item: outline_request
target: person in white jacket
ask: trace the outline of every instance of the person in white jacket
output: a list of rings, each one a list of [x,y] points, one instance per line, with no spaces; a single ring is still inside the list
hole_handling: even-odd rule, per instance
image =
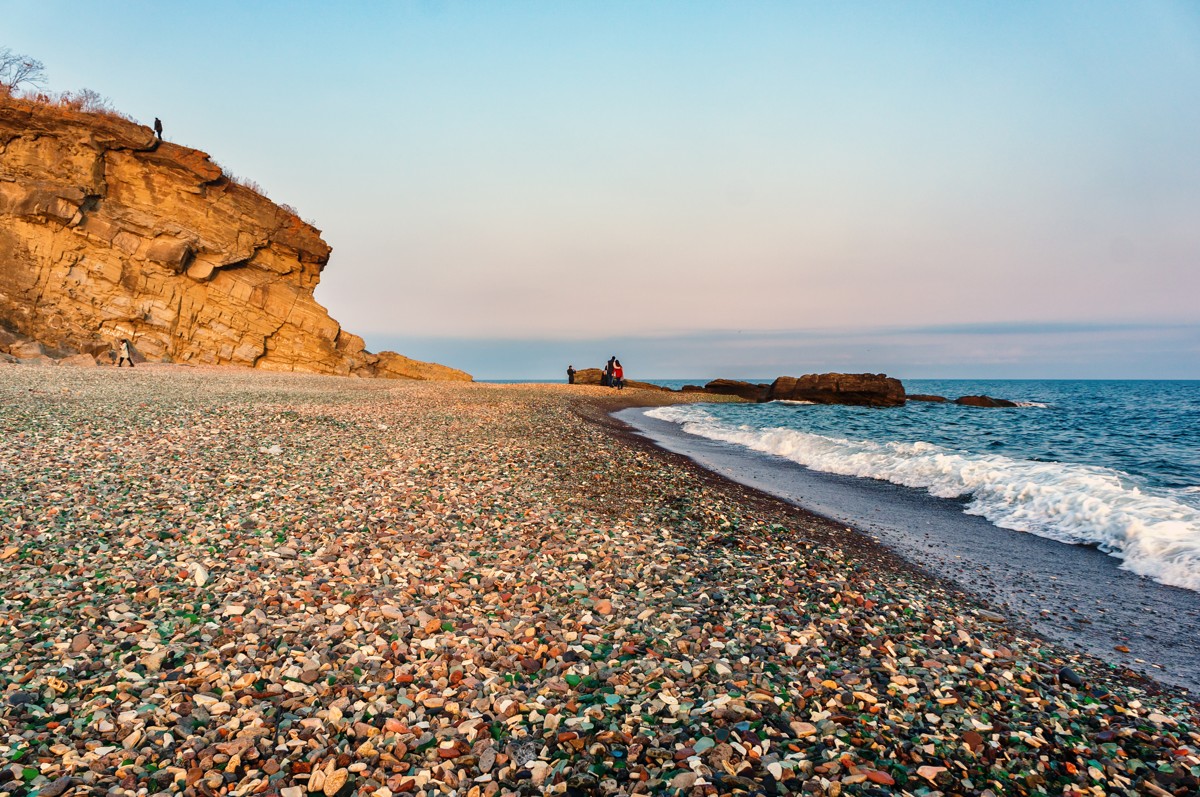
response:
[[[126,339],[122,339],[120,343],[119,352],[120,355],[117,364],[118,369],[127,360],[131,368],[133,368],[134,364],[132,359],[130,347],[131,346],[130,341]]]

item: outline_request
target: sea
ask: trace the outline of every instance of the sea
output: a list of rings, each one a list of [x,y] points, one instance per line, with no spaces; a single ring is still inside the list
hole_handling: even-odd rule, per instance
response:
[[[1113,667],[1200,694],[1200,381],[904,380],[907,393],[946,396],[987,395],[1017,402],[1013,408],[983,408],[910,401],[904,407],[883,409],[791,403],[705,403],[621,410],[615,416],[664,448],[732,480],[773,495],[874,539],[916,567],[960,589],[1009,621],[1055,643],[1090,653]],[[654,380],[672,389],[706,380]]]
[[[986,395],[1016,401],[1016,408],[974,408],[954,404],[911,401],[901,408],[882,409],[790,403],[677,405],[646,411],[646,417],[675,424],[682,433],[760,454],[755,465],[768,468],[772,461],[796,463],[812,471],[886,482],[958,502],[962,513],[981,517],[997,527],[1032,534],[1066,545],[1092,546],[1119,561],[1119,567],[1167,585],[1200,592],[1200,381],[952,380],[904,380],[907,393],[945,396]],[[674,388],[703,381],[661,380],[655,383]]]

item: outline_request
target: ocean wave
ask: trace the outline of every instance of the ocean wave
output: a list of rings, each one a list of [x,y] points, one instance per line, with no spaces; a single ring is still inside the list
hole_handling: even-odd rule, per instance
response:
[[[1018,408],[1049,408],[1048,404],[1042,402],[1030,401],[1020,401],[1018,400],[1014,402]]]
[[[1113,469],[1069,463],[1031,461],[990,454],[960,452],[925,442],[881,442],[845,439],[782,428],[761,428],[727,425],[700,407],[677,405],[648,411],[647,416],[681,425],[687,433],[783,457],[817,471],[882,480],[908,487],[924,489],[937,498],[969,498],[965,512],[981,516],[1000,527],[1032,533],[1068,544],[1093,545],[1123,561],[1120,567],[1167,584],[1200,591],[1200,510],[1180,500],[1183,491],[1169,496],[1144,492],[1129,475]]]

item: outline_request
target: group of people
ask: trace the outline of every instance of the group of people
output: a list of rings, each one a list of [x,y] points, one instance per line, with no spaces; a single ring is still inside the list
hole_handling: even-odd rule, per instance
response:
[[[623,367],[615,355],[610,358],[602,372],[600,384],[607,387],[614,387],[618,389],[623,389],[625,385]],[[577,370],[570,364],[567,369],[568,384],[575,384]]]
[[[623,389],[624,387],[624,377],[623,368],[620,362],[614,354],[607,363],[601,378],[601,385]]]

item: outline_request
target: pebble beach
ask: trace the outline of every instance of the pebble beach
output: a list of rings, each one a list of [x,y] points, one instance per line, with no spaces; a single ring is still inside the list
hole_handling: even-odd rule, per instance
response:
[[[1200,707],[1186,694],[1045,642],[947,583],[916,570],[865,536],[715,476],[630,434],[610,411],[713,397],[581,386],[399,382],[145,364],[133,370],[0,364],[0,795],[380,795],[678,794],[977,795],[1195,795],[1200,793]]]

